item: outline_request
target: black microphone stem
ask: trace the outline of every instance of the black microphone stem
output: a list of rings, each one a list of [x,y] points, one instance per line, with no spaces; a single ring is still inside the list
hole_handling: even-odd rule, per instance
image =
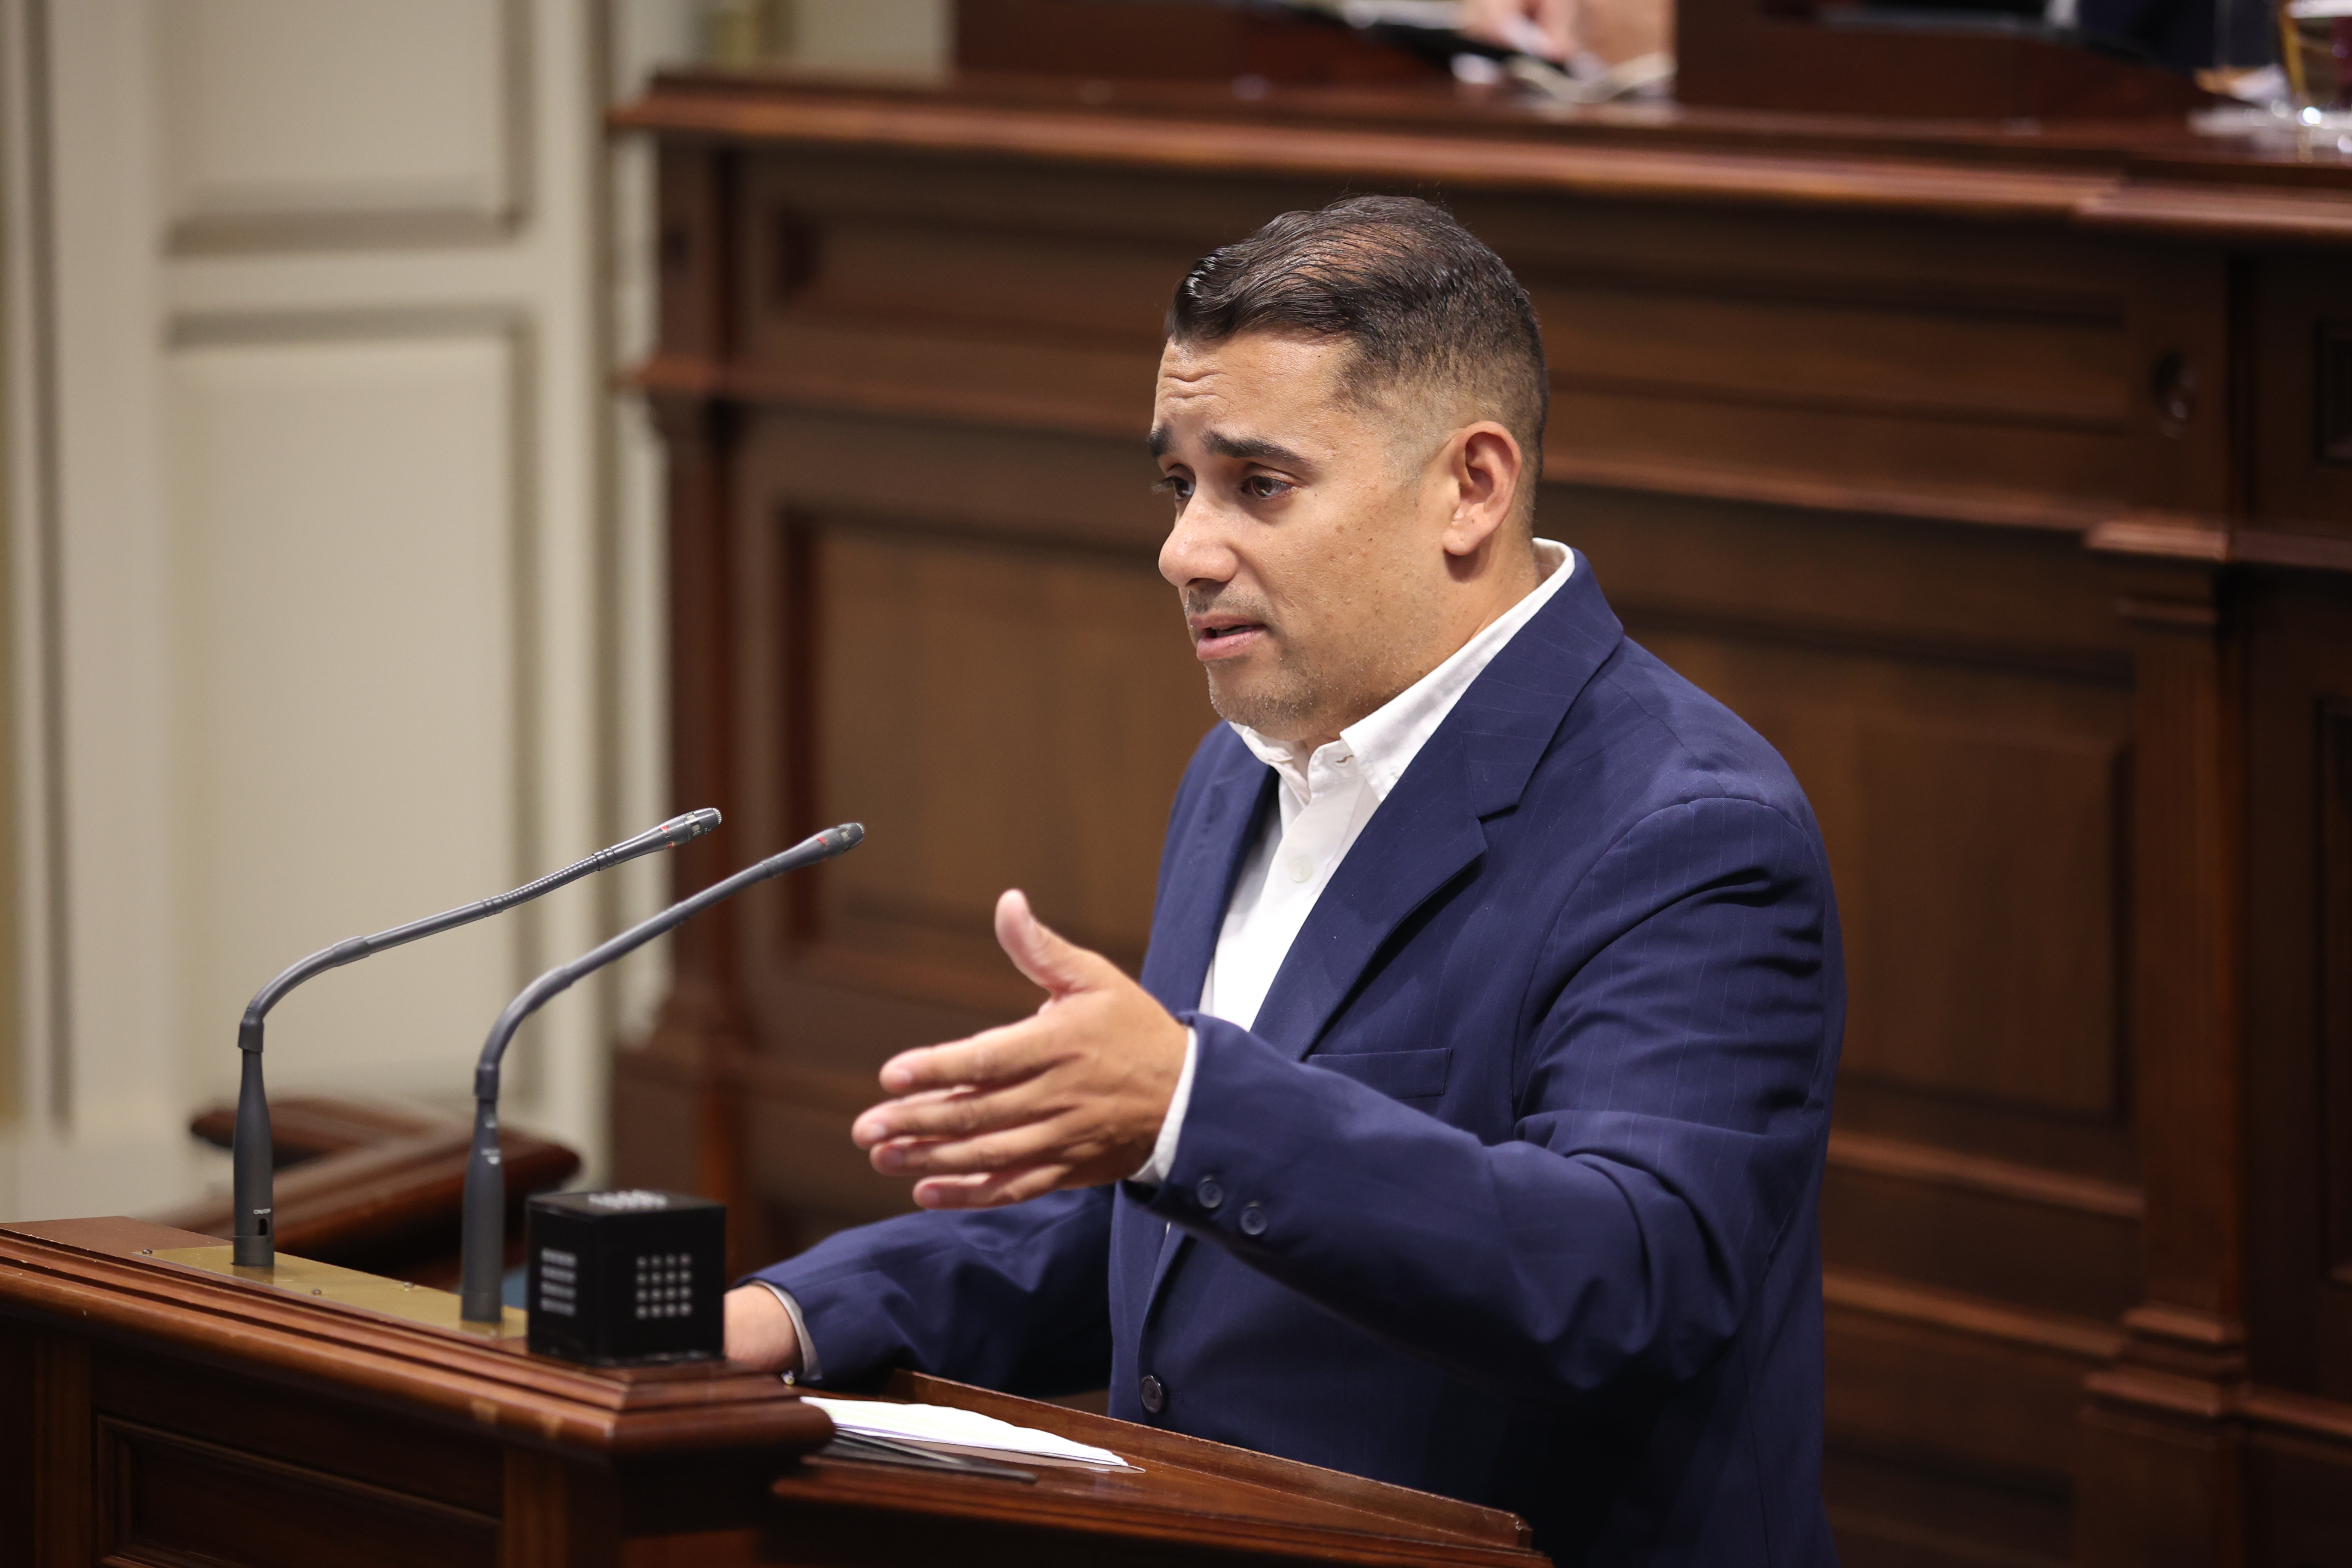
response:
[[[239,1026],[238,1045],[243,1059],[233,1143],[234,1217],[233,1262],[236,1267],[268,1268],[274,1266],[274,1164],[270,1121],[261,1066],[266,1016],[286,994],[315,975],[385,950],[483,919],[535,899],[588,875],[661,848],[682,845],[720,826],[719,812],[705,808],[672,818],[656,827],[509,892],[373,935],[352,938],[304,958],[265,985],[249,1003]]]
[[[494,1024],[478,1060],[476,1075],[477,1112],[463,1199],[461,1318],[471,1324],[496,1324],[502,1321],[502,1281],[505,1266],[505,1196],[498,1127],[500,1066],[507,1046],[521,1023],[548,1001],[584,977],[716,904],[760,882],[844,853],[863,840],[863,826],[851,822],[828,829],[698,892],[613,938],[580,958],[543,973],[511,1001]]]

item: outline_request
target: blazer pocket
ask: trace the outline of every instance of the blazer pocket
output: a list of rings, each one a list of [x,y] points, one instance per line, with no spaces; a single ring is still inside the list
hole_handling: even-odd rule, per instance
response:
[[[1453,1047],[1392,1052],[1315,1054],[1305,1058],[1307,1064],[1338,1072],[1397,1100],[1435,1099],[1444,1095],[1448,1079]]]

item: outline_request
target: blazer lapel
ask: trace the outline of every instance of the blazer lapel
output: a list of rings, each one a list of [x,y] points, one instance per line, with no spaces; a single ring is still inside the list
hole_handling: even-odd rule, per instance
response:
[[[1298,1058],[1307,1055],[1381,947],[1413,911],[1486,854],[1485,819],[1514,808],[1577,697],[1623,637],[1580,552],[1570,582],[1491,661],[1409,767],[1349,850],[1294,942],[1251,1032]],[[1204,806],[1191,853],[1204,874],[1192,878],[1180,910],[1171,889],[1169,926],[1155,926],[1154,948],[1171,941],[1170,988],[1151,987],[1171,1012],[1195,1007],[1241,861],[1274,785],[1274,775],[1261,764],[1260,788],[1241,824],[1213,826]],[[1195,1238],[1170,1226],[1163,1237],[1143,1306],[1146,1319],[1158,1308],[1167,1279]],[[1214,900],[1203,910],[1194,901],[1212,886]]]
[[[1292,1058],[1305,1058],[1386,939],[1413,910],[1486,853],[1486,836],[1463,795],[1459,757],[1433,737],[1350,847],[1292,945],[1250,1031]]]
[[[1182,842],[1171,846],[1140,983],[1171,1013],[1196,1008],[1234,887],[1276,782],[1275,773],[1234,740],[1231,753],[1203,787],[1203,800],[1189,822],[1177,826]]]
[[[1421,751],[1352,846],[1296,939],[1251,1031],[1297,1058],[1307,1056],[1386,942],[1418,908],[1484,856],[1487,843],[1483,820],[1514,808],[1571,703],[1623,635],[1593,581],[1589,563],[1578,553],[1573,574],[1554,598],[1496,656]]]
[[[1235,742],[1221,771],[1204,787],[1204,800],[1189,825],[1178,827],[1183,841],[1172,847],[1142,976],[1143,986],[1172,1013],[1196,1009],[1233,890],[1278,784],[1275,773]],[[1192,1238],[1170,1226],[1165,1227],[1144,1298],[1147,1317],[1167,1274]]]

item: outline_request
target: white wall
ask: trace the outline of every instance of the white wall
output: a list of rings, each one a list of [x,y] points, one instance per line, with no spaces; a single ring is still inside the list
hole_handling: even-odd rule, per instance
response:
[[[234,1090],[236,1015],[255,987],[309,950],[503,889],[659,816],[656,626],[646,613],[651,511],[621,506],[604,231],[610,174],[599,121],[613,68],[608,8],[548,0],[4,0],[4,175],[10,682],[19,991],[13,1124],[0,1131],[0,1215],[131,1212],[185,1198],[223,1171],[184,1131],[192,1109]],[[513,915],[318,979],[272,1016],[270,1085],[462,1101],[470,1060],[503,1000],[533,972],[583,949],[661,889],[644,877],[625,887],[583,884]],[[509,1115],[599,1155],[611,997],[561,998],[517,1046]]]
[[[234,1091],[236,1018],[255,988],[307,951],[508,888],[686,806],[667,798],[658,454],[641,416],[606,382],[652,340],[652,173],[646,147],[604,138],[602,109],[710,37],[706,0],[0,0],[0,391],[5,391],[6,839],[0,869],[12,882],[0,990],[15,1023],[0,1102],[0,1217],[141,1211],[226,1181],[226,1161],[186,1136],[190,1112]],[[530,975],[664,902],[667,868],[655,858],[503,918],[316,979],[272,1015],[270,1087],[463,1103],[471,1059],[499,1005]],[[602,1158],[609,1049],[647,1021],[664,979],[653,951],[601,985],[562,997],[519,1040],[508,1075],[508,1117]],[[817,67],[927,70],[946,60],[949,0],[796,0],[780,13],[796,61]]]

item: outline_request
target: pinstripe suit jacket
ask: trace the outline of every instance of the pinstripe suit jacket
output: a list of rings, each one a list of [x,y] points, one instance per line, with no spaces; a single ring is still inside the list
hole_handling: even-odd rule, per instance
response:
[[[1834,1561],[1820,1494],[1822,1393],[1818,1193],[1844,1000],[1829,867],[1808,803],[1779,756],[1746,725],[1626,637],[1583,561],[1568,584],[1492,661],[1381,804],[1314,909],[1250,1031],[1192,1013],[1236,873],[1273,801],[1274,775],[1222,726],[1202,742],[1178,794],[1164,849],[1145,986],[1199,1031],[1195,1084],[1171,1180],[1063,1194],[989,1214],[914,1215],[847,1233],[763,1274],[796,1295],[832,1384],[856,1383],[895,1363],[1020,1392],[1109,1384],[1115,1415],[1519,1511],[1563,1563],[1817,1564]]]

